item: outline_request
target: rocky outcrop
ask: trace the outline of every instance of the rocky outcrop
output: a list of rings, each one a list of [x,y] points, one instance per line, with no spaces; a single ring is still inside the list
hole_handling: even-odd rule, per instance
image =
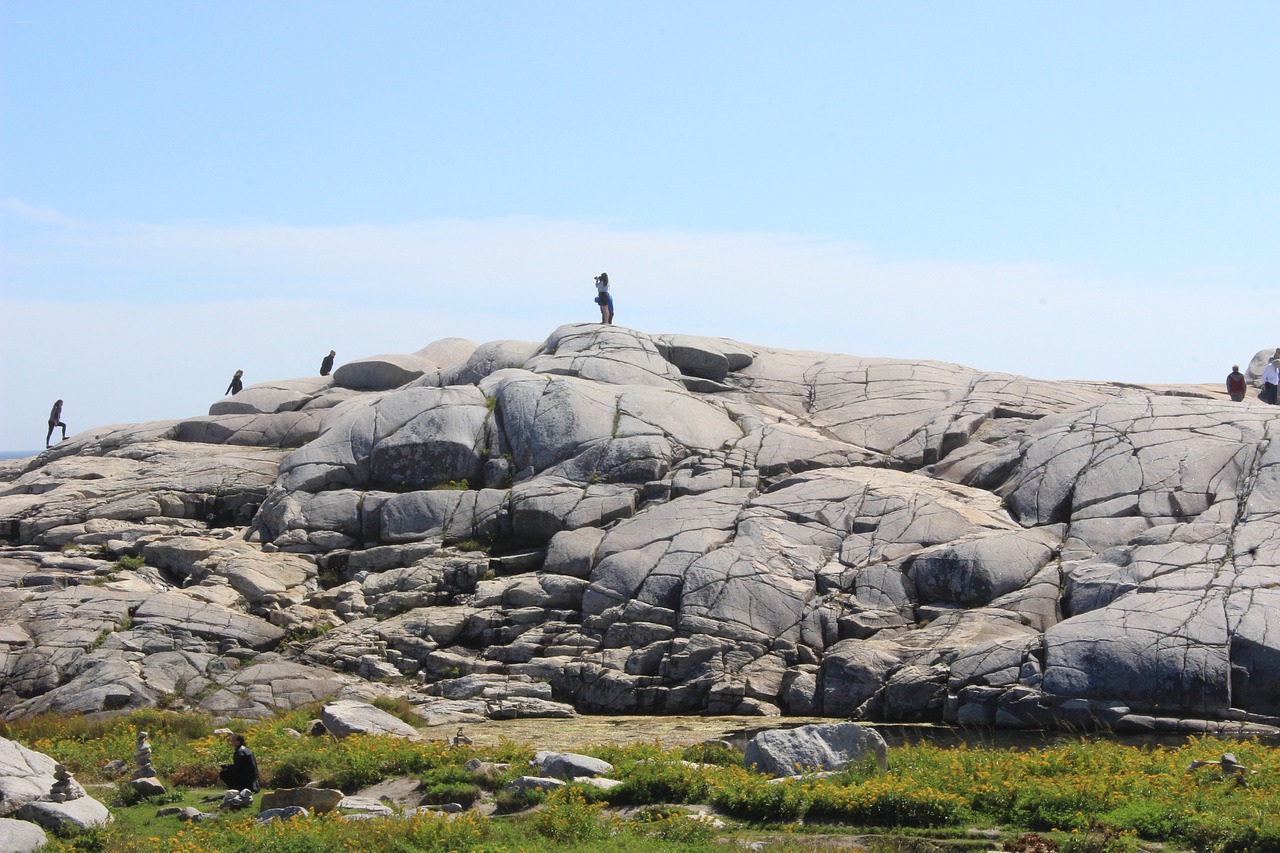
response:
[[[44,843],[44,830],[54,831],[80,830],[107,825],[112,819],[106,807],[85,792],[53,758],[0,737],[0,819],[0,844],[11,844],[0,849],[9,850],[39,849]]]
[[[497,716],[565,715],[578,711],[832,715],[868,720],[1200,730],[1280,720],[1280,633],[1270,624],[1279,572],[1274,408],[1253,401],[1232,405],[1218,388],[1043,381],[943,364],[777,350],[718,339],[574,323],[537,343],[440,341],[412,354],[356,360],[328,377],[255,385],[196,419],[90,431],[33,459],[0,467],[0,527],[13,542],[0,558],[0,693],[14,713],[141,706],[177,696],[215,713],[259,714],[320,700],[392,693],[416,704],[424,720],[450,724]]]

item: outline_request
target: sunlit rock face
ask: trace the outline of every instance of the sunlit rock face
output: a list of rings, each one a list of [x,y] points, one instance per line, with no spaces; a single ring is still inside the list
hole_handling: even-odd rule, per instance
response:
[[[13,714],[185,702],[208,709],[256,715],[342,693],[399,692],[435,721],[583,711],[824,715],[883,721],[943,721],[1004,726],[1105,724],[1123,729],[1197,729],[1280,717],[1280,629],[1273,625],[1280,581],[1280,506],[1274,408],[1258,402],[1230,403],[1217,388],[1043,381],[943,364],[776,350],[733,341],[578,323],[557,328],[544,342],[443,340],[407,356],[381,355],[343,365],[332,377],[253,385],[194,419],[86,432],[37,457],[0,466],[0,525],[12,546],[0,552],[0,697]]]

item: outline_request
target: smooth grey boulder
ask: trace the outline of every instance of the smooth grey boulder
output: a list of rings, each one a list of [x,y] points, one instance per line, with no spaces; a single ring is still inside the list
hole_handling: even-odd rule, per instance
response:
[[[428,359],[415,355],[384,354],[360,359],[343,364],[333,372],[332,381],[334,385],[349,389],[367,391],[385,391],[399,388],[429,372],[437,369],[437,365]]]
[[[816,771],[837,771],[871,757],[882,771],[888,771],[887,747],[882,737],[874,729],[853,723],[807,725],[792,729],[774,729],[757,734],[747,745],[744,756],[745,767],[775,777],[793,776]]]
[[[1276,355],[1276,349],[1268,347],[1256,352],[1249,361],[1245,371],[1246,381],[1252,386],[1260,389],[1262,384],[1262,376],[1268,363]]]
[[[535,373],[571,376],[606,384],[621,385],[647,385],[683,390],[679,370],[662,357],[650,336],[619,326],[592,324],[567,324],[556,329],[541,346],[537,354],[526,361],[525,369]]]
[[[12,853],[31,853],[44,847],[48,841],[46,834],[40,826],[29,821],[0,818],[0,849]]]
[[[20,819],[33,822],[52,832],[71,830],[84,830],[107,825],[113,819],[107,807],[90,796],[86,796],[64,802],[33,801],[26,803],[16,813]]]
[[[283,807],[260,811],[255,820],[257,824],[264,824],[279,820],[288,820],[296,818],[306,818],[310,816],[310,811],[300,806],[293,805]]]
[[[453,337],[438,340],[417,351],[414,355],[432,362],[438,369],[445,370],[454,369],[468,361],[477,348],[477,344],[464,338]]]
[[[720,381],[731,371],[739,371],[751,364],[754,357],[754,349],[730,340],[679,334],[653,335],[654,342],[660,354],[679,369],[682,374]]]
[[[434,537],[449,541],[464,539],[486,540],[508,533],[510,529],[507,517],[509,494],[499,490],[465,490],[443,489],[432,491],[420,491],[391,495],[377,505],[376,512],[370,512],[377,520],[380,541],[391,543],[415,542]]]
[[[355,700],[344,700],[326,705],[322,711],[321,719],[328,731],[339,738],[354,734],[385,735],[397,737],[413,737],[417,735],[416,729],[394,716],[367,703]]]
[[[599,777],[614,771],[614,766],[608,762],[593,757],[575,753],[555,753],[539,752],[531,763],[541,776],[569,780],[584,777]]]
[[[323,410],[307,411],[287,411],[271,414],[225,414],[187,419],[176,425],[173,434],[174,440],[183,442],[281,448],[297,447],[314,439],[318,434],[326,416]]]
[[[686,392],[631,384],[593,382],[572,376],[544,376],[524,370],[503,370],[486,377],[479,386],[486,396],[494,399],[501,415],[503,439],[510,451],[516,471],[532,468],[535,473],[545,471],[576,456],[595,445],[621,439],[644,438],[663,439],[674,445],[692,448],[716,448],[740,438],[743,433],[722,410],[701,401]]]
[[[373,817],[391,817],[394,813],[392,808],[380,801],[371,797],[344,796],[337,806],[343,813],[354,812]]]
[[[485,424],[489,416],[483,395],[473,387],[439,388],[421,387],[405,389],[384,395],[366,405],[336,413],[316,440],[289,455],[280,465],[279,487],[287,491],[315,492],[345,486],[381,483],[394,486],[423,488],[463,480],[480,481]]]
[[[483,379],[496,371],[509,368],[522,368],[529,359],[538,351],[541,345],[533,342],[501,340],[482,344],[475,348],[463,365],[442,369],[439,378],[439,384],[443,386],[454,385],[476,385]]]
[[[212,416],[250,414],[272,414],[297,411],[306,403],[330,387],[331,381],[328,377],[314,379],[301,379],[284,382],[255,384],[235,395],[226,397],[211,405],[208,414]]]
[[[232,640],[248,648],[263,649],[273,646],[284,637],[284,631],[264,620],[214,604],[201,602],[178,592],[166,592],[151,596],[141,603],[133,613],[134,626],[138,628],[151,627],[166,629],[181,629],[199,637],[215,640]]]
[[[1036,529],[1001,532],[934,548],[915,557],[908,573],[920,601],[979,606],[1023,587],[1048,563],[1062,542],[1054,529]]]
[[[597,528],[581,528],[557,532],[550,539],[544,563],[544,570],[576,577],[586,577],[590,574],[597,547],[606,534]]]
[[[521,776],[506,785],[504,791],[515,793],[523,793],[529,790],[536,790],[549,791],[564,787],[569,783],[562,779],[545,777]]]
[[[1199,590],[1132,592],[1108,606],[1068,619],[1044,632],[1045,662],[1044,690],[1052,694],[1088,699],[1109,699],[1132,703],[1138,707],[1194,707],[1223,714],[1230,707],[1232,674],[1227,606],[1220,595],[1207,596],[1208,601],[1218,600],[1218,607],[1206,606],[1206,596]]]
[[[11,814],[23,805],[47,794],[55,781],[54,773],[57,762],[48,756],[27,748],[16,742],[5,738],[0,738],[0,817]]]

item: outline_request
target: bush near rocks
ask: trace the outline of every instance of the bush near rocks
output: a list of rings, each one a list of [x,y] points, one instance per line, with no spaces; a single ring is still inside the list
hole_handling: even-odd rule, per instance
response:
[[[661,821],[622,822],[604,818],[598,807],[660,802],[707,806],[752,825],[804,821],[810,825],[890,829],[912,827],[953,834],[970,824],[1001,825],[1015,835],[1028,830],[1049,834],[1072,853],[1090,839],[1134,838],[1215,853],[1280,850],[1280,748],[1254,740],[1233,741],[1231,750],[1240,764],[1255,771],[1242,784],[1219,773],[1187,772],[1193,762],[1217,761],[1225,749],[1221,741],[1201,737],[1179,746],[1132,747],[1104,741],[1064,740],[1030,750],[947,748],[919,744],[892,748],[889,772],[859,763],[839,772],[777,780],[745,768],[740,752],[735,766],[693,762],[687,757],[712,746],[665,750],[657,744],[584,748],[583,753],[615,765],[611,773],[621,784],[607,791],[571,782],[556,799],[556,819],[544,824],[550,834],[596,833],[601,825],[631,843],[680,830]],[[367,779],[411,775],[440,783],[474,777],[466,765],[473,759],[511,764],[510,773],[526,768],[535,751],[529,745],[505,743],[494,749],[450,749],[444,741],[415,742],[389,737],[353,736],[344,740],[299,738],[288,733],[310,718],[307,711],[245,727],[265,765],[308,752],[329,776]],[[151,842],[128,835],[123,821],[95,832],[108,851],[208,853],[280,850],[341,851],[345,845],[370,850],[371,828],[315,817],[260,830],[233,818],[193,825],[174,822]],[[520,824],[487,821],[471,812],[463,816],[469,834],[457,837],[442,823],[395,821],[380,825],[377,843],[418,843],[414,838],[455,845],[447,849],[548,849],[512,834]],[[153,724],[153,753],[159,765],[167,752],[189,752],[215,746],[215,757],[227,749],[217,738],[171,741]],[[551,794],[502,795],[497,798],[501,809],[520,810]],[[45,747],[63,759],[61,747],[78,743],[50,731]],[[477,783],[492,788],[506,780],[501,778]],[[182,846],[171,839],[184,826]],[[73,760],[63,760],[75,773],[81,772]]]

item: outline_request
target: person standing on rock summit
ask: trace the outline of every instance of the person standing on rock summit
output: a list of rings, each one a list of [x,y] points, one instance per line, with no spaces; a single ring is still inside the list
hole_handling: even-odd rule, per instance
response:
[[[609,292],[609,281],[607,273],[603,272],[594,279],[597,290],[597,296],[594,301],[600,307],[601,315],[601,323],[606,324],[612,324],[614,310],[613,301]]]
[[[1228,394],[1231,400],[1235,402],[1239,402],[1243,400],[1246,392],[1246,384],[1245,379],[1238,365],[1233,365],[1232,372],[1226,377],[1226,386]]]
[[[336,350],[331,350],[328,355],[323,358],[320,369],[320,376],[324,377],[329,375],[332,370],[336,354]]]
[[[243,389],[242,379],[243,371],[238,369],[234,374],[228,387],[224,394],[233,396],[238,393]]]
[[[60,399],[56,401],[51,410],[48,421],[48,429],[46,437],[46,449],[50,448],[50,439],[55,428],[61,427],[62,431],[62,440],[67,440],[66,424],[62,422],[60,418],[63,405],[63,400]]]

